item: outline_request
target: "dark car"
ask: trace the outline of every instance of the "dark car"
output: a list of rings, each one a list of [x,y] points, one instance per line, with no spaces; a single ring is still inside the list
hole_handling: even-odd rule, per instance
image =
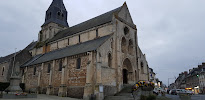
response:
[[[171,91],[172,96],[173,95],[177,95],[177,93],[175,89]]]

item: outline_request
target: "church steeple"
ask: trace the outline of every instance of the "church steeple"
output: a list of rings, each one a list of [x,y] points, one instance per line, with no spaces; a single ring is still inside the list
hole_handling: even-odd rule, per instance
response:
[[[63,26],[64,27],[69,27],[69,26],[67,22],[67,11],[64,5],[63,0],[53,0],[50,6],[46,12],[46,14],[45,23],[41,26],[44,26],[52,22]]]

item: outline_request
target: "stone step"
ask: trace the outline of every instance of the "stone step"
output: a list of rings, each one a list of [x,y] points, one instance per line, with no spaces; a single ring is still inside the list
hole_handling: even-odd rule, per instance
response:
[[[132,89],[133,85],[125,85],[122,87],[124,87],[121,91],[120,93],[132,93]]]
[[[105,100],[134,100],[134,98],[132,98],[124,96],[109,96],[104,99]]]

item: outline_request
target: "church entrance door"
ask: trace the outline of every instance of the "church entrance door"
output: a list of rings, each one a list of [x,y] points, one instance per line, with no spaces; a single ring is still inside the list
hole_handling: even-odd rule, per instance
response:
[[[123,69],[123,84],[128,84],[128,71],[125,69]]]
[[[123,65],[122,76],[123,80],[123,84],[132,84],[134,81],[134,74],[131,62],[128,58],[124,60]]]

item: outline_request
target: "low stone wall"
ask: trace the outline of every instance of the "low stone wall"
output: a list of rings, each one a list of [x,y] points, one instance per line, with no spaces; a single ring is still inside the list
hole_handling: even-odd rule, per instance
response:
[[[75,86],[73,87],[68,87],[67,90],[67,96],[69,97],[82,99],[84,94],[84,87],[81,87]]]
[[[136,100],[140,100],[141,95],[146,96],[153,95],[153,90],[150,86],[150,88],[144,88],[140,87],[135,91],[134,90],[133,95],[135,99]]]
[[[104,86],[104,96],[111,96],[117,93],[117,88],[114,86]]]

